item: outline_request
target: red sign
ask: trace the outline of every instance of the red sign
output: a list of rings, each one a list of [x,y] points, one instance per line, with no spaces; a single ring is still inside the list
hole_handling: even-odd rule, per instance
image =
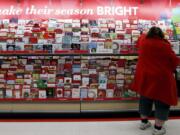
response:
[[[158,19],[163,15],[167,17],[167,18],[171,16],[171,11],[172,7],[175,7],[179,2],[180,4],[180,0],[111,0],[74,0],[19,0],[19,2],[16,1],[18,0],[9,0],[7,1],[0,1],[0,18],[7,18],[16,17],[24,19],[36,19],[59,18],[63,18],[61,19],[68,18],[75,18],[79,19],[84,18],[90,19],[103,18],[114,18],[118,19],[127,18],[153,19]]]

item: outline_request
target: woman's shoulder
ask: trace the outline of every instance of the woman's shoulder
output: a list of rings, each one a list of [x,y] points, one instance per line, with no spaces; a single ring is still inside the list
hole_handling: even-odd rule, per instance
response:
[[[170,43],[167,39],[163,39],[163,42],[166,44],[170,45]]]

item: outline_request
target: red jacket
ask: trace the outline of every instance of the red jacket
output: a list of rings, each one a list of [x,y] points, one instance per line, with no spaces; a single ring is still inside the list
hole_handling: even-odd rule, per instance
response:
[[[144,35],[142,39],[142,36],[141,39],[138,43],[139,51],[139,57],[136,70],[135,79],[132,85],[132,89],[141,95],[152,99],[158,100],[167,104],[172,105],[177,105],[177,99],[178,101],[177,94],[176,83],[175,78],[173,73],[175,70],[180,61],[172,50],[169,42],[165,40],[163,40],[159,38],[155,38],[147,39]]]

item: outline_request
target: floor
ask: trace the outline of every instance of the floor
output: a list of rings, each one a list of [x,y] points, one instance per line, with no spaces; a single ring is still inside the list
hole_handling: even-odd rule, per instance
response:
[[[69,122],[55,121],[57,122],[49,121],[51,122],[44,121],[42,122],[38,121],[32,122],[34,121],[26,121],[28,122],[22,121],[17,121],[19,122],[12,121],[0,122],[0,135],[151,135],[151,132],[152,128],[145,130],[147,131],[142,131],[138,129],[139,123],[140,122],[136,120],[128,121],[119,121],[115,120],[117,121],[98,121],[100,122],[95,121],[91,121],[87,122],[83,121],[79,122],[75,121],[76,122]],[[176,135],[180,133],[180,120],[169,120],[166,124],[167,131],[166,135]]]

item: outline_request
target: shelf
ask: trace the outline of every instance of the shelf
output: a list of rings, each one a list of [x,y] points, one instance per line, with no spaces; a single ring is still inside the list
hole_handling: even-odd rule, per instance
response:
[[[7,98],[3,99],[4,98],[0,99],[0,102],[4,102],[2,101],[7,102],[22,101],[28,101],[37,102],[42,101],[46,102],[51,101],[80,101],[80,98],[46,98],[42,99],[36,98]]]
[[[138,56],[138,54],[136,53],[121,53],[117,54],[113,53],[92,53],[76,52],[70,52],[54,53],[42,52],[42,51],[33,53],[25,52],[17,52],[19,53],[8,51],[10,52],[3,53],[5,52],[0,52],[0,56]],[[180,56],[180,54],[175,54],[178,56]]]
[[[122,97],[123,98],[94,98],[96,99],[90,98],[85,98],[81,100],[84,101],[130,101],[128,100],[132,101],[135,101],[139,99],[135,97],[130,97],[126,98]]]
[[[7,102],[22,101],[28,101],[37,102],[41,101],[39,102],[43,101],[46,102],[51,101],[49,102],[54,101],[127,101],[131,100],[129,101],[135,101],[139,99],[134,97],[130,97],[128,98],[94,98],[96,99],[92,98],[82,98],[84,99],[76,98],[46,98],[42,99],[36,98],[4,98],[0,99],[0,102]]]
[[[0,53],[0,56],[137,56],[139,55],[134,53],[130,54],[120,54],[104,53],[13,53],[7,52],[9,53]]]

